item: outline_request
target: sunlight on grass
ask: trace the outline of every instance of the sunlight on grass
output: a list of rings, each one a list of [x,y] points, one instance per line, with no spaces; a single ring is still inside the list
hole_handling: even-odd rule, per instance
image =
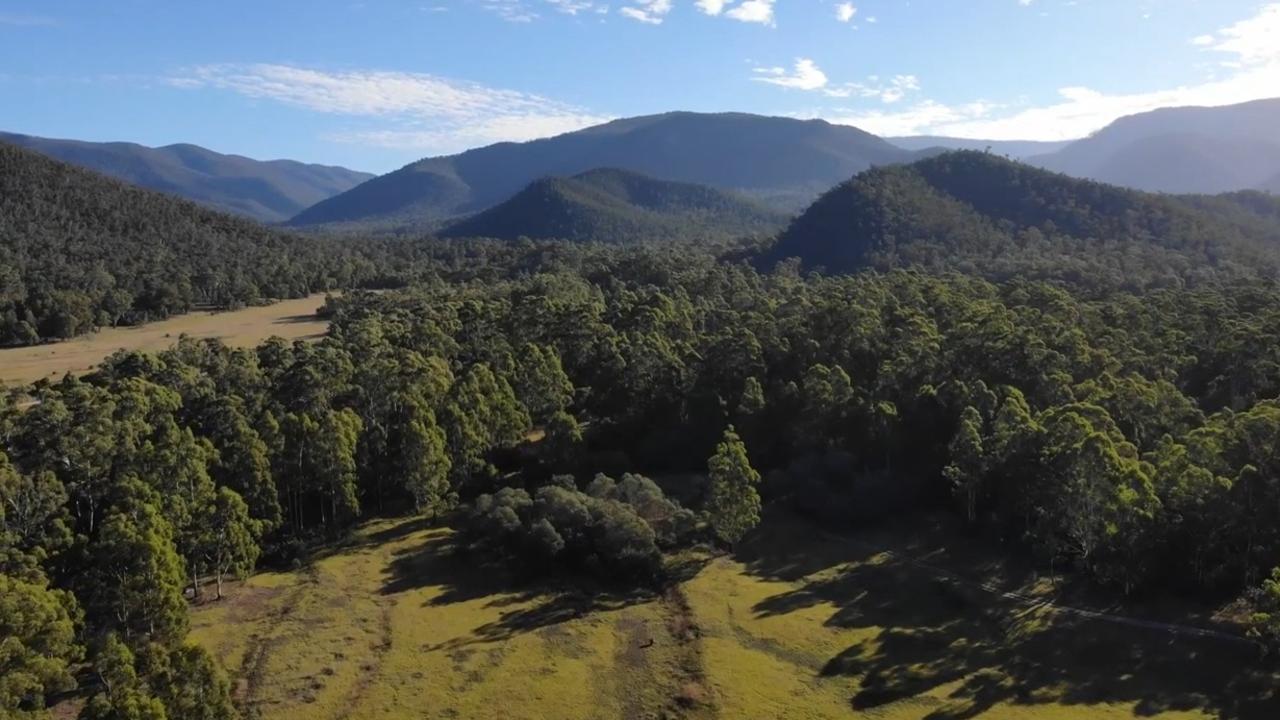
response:
[[[404,521],[370,523],[349,543],[295,573],[264,573],[231,588],[227,600],[205,604],[194,613],[194,638],[213,651],[236,679],[237,699],[267,718],[562,718],[765,717],[803,720],[862,716],[887,719],[1152,718],[1175,720],[1222,717],[1263,718],[1270,691],[1243,672],[1254,659],[1236,648],[1063,616],[1043,607],[1031,608],[937,577],[882,552],[863,551],[831,537],[794,541],[794,527],[782,522],[731,557],[692,557],[699,569],[679,587],[663,593],[613,596],[580,589],[511,583],[503,569],[453,555],[452,533]]]

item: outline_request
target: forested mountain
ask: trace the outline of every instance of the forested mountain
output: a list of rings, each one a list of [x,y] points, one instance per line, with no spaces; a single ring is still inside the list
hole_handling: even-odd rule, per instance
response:
[[[546,178],[535,181],[508,201],[445,228],[442,237],[486,237],[511,240],[520,237],[618,243],[652,240],[698,240],[774,232],[783,226],[787,217],[744,198],[706,186],[658,180],[625,170],[597,169],[568,178]]]
[[[799,258],[804,266],[844,272],[864,267],[890,268],[909,265],[966,271],[997,278],[1019,275],[1059,279],[1094,285],[1158,285],[1181,283],[1212,271],[1232,274],[1273,276],[1280,262],[1280,224],[1269,218],[1274,200],[1256,192],[1218,198],[1161,196],[1064,176],[983,153],[961,151],[910,164],[869,170],[825,194],[791,225],[761,261],[765,266],[789,257]]]
[[[389,227],[420,226],[488,208],[507,199],[536,179],[552,176],[566,177],[600,167],[620,168],[658,178],[747,192],[783,208],[797,208],[831,185],[871,166],[910,160],[912,154],[860,130],[816,120],[809,121],[735,113],[707,114],[679,112],[620,120],[551,138],[523,143],[502,143],[450,156],[425,159],[365,183],[300,213],[291,223],[298,226],[339,223]]]
[[[352,246],[320,239],[302,238],[263,227],[253,221],[216,212],[182,199],[132,186],[12,145],[0,143],[0,344],[71,337],[96,327],[140,322],[186,311],[196,304],[224,307],[271,298],[297,297],[323,289],[350,285],[378,274],[375,265]]]
[[[191,144],[178,144],[155,148],[124,142],[99,143],[45,138],[0,132],[0,140],[146,188],[176,195],[215,209],[242,215],[266,222],[282,222],[315,203],[345,191],[375,176],[339,167],[308,164],[287,160],[260,161],[236,155],[221,154]]]
[[[986,151],[1018,159],[1054,153],[1068,146],[1073,141],[1038,141],[970,139],[941,136],[903,136],[884,138],[889,142],[903,149],[915,152],[940,149],[945,150],[973,150]]]
[[[1167,108],[1121,118],[1102,130],[1055,153],[1027,158],[1028,162],[1054,171],[1144,190],[1177,193],[1215,193],[1260,188],[1280,171],[1280,98],[1222,107],[1193,107]]]

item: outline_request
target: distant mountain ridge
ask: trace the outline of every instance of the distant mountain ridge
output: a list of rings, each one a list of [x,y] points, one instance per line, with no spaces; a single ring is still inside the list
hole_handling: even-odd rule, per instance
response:
[[[423,226],[486,209],[506,200],[537,179],[551,176],[568,177],[600,167],[618,168],[663,180],[701,184],[719,189],[742,191],[782,207],[798,209],[830,186],[872,166],[909,161],[913,154],[864,131],[821,121],[761,116],[738,113],[708,114],[677,112],[615,121],[560,136],[523,143],[501,143],[451,156],[428,158],[372,180],[303,211],[289,223],[296,226],[331,224],[408,227]]]
[[[1184,193],[1217,193],[1248,189],[1273,188],[1280,177],[1280,98],[1219,107],[1187,107],[1167,108],[1120,118],[1105,128],[1054,153],[1026,158],[1028,163],[1070,175],[1155,192]]]
[[[195,145],[179,144],[155,148],[132,143],[116,142],[101,143],[47,138],[0,132],[0,140],[149,189],[176,195],[212,208],[271,223],[285,221],[309,206],[352,188],[375,176],[339,167],[307,164],[289,160],[260,161],[236,155],[221,154]]]
[[[727,238],[732,236],[775,232],[785,224],[787,216],[743,197],[702,185],[659,180],[629,171],[609,168],[588,171],[569,178],[544,178],[535,181],[507,201],[444,228],[441,237],[486,237],[513,240],[519,237],[614,243],[654,240]]]
[[[904,149],[916,152],[940,149],[945,150],[970,150],[987,151],[1019,159],[1056,152],[1068,146],[1072,141],[991,140],[960,138],[941,136],[905,136],[884,138],[889,142]]]
[[[1064,278],[1105,277],[1115,261],[1159,264],[1162,271],[1193,273],[1197,267],[1230,265],[1251,272],[1277,273],[1280,260],[1280,200],[1254,191],[1218,196],[1177,196],[1158,195],[1061,175],[986,153],[958,151],[905,165],[878,168],[859,175],[827,192],[791,224],[759,262],[765,268],[788,258],[800,259],[802,267],[844,272],[866,267],[889,268],[913,265],[998,276],[1025,273]]]

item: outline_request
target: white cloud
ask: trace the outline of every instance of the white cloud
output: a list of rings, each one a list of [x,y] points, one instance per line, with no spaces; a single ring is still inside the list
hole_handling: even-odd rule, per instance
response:
[[[1192,42],[1207,52],[1223,55],[1226,74],[1200,82],[1146,92],[1109,94],[1087,87],[1065,87],[1058,90],[1058,100],[1043,105],[1020,108],[980,102],[949,106],[928,98],[897,112],[844,110],[821,114],[830,121],[854,125],[878,134],[893,135],[933,134],[989,139],[1065,140],[1083,137],[1124,116],[1166,107],[1187,106],[1221,106],[1278,96],[1280,88],[1280,4],[1275,2],[1262,7],[1256,15]],[[844,89],[865,87],[854,85],[825,89],[833,96]],[[867,97],[864,93],[851,91],[848,96]]]
[[[330,139],[389,147],[413,148],[438,152],[454,152],[471,146],[506,140],[517,141],[553,135],[604,122],[609,118],[560,102],[529,93],[494,88],[424,74],[382,71],[356,71],[330,72],[281,64],[205,65],[169,79],[170,86],[187,89],[212,88],[328,114],[379,120],[391,126],[329,134]]]
[[[764,24],[774,26],[774,0],[743,0],[743,2],[731,8],[724,14],[728,17],[743,22]]]
[[[848,23],[853,19],[857,12],[857,8],[850,2],[844,2],[836,5],[836,18],[839,22]]]
[[[824,93],[831,97],[846,98],[852,97],[871,98],[876,98],[887,104],[897,103],[908,95],[920,90],[920,84],[918,79],[915,75],[902,74],[894,76],[885,82],[877,76],[871,76],[864,82],[856,82],[825,88]]]
[[[781,67],[756,68],[754,71],[757,75],[751,79],[756,81],[793,89],[808,90],[818,90],[828,85],[828,78],[812,59],[804,58],[797,58],[791,72]]]
[[[735,0],[695,0],[696,7],[704,14],[711,16],[722,16],[743,22],[756,23],[774,26],[774,8],[775,0],[743,0],[739,2]]]
[[[665,17],[672,10],[672,0],[631,0],[632,5],[619,9],[620,14],[643,23],[656,25],[662,23]]]
[[[1236,64],[1245,65],[1257,65],[1280,62],[1280,3],[1274,3],[1263,7],[1257,15],[1220,30],[1217,34],[1219,41],[1211,49],[1237,56]]]

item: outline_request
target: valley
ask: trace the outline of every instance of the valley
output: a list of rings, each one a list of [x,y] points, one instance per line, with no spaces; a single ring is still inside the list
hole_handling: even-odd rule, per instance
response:
[[[1280,194],[1280,0],[1151,3],[997,0],[951,3],[757,0],[471,0],[448,2],[57,3],[10,0],[0,12],[0,570],[0,720],[1275,720],[1280,717]]]

